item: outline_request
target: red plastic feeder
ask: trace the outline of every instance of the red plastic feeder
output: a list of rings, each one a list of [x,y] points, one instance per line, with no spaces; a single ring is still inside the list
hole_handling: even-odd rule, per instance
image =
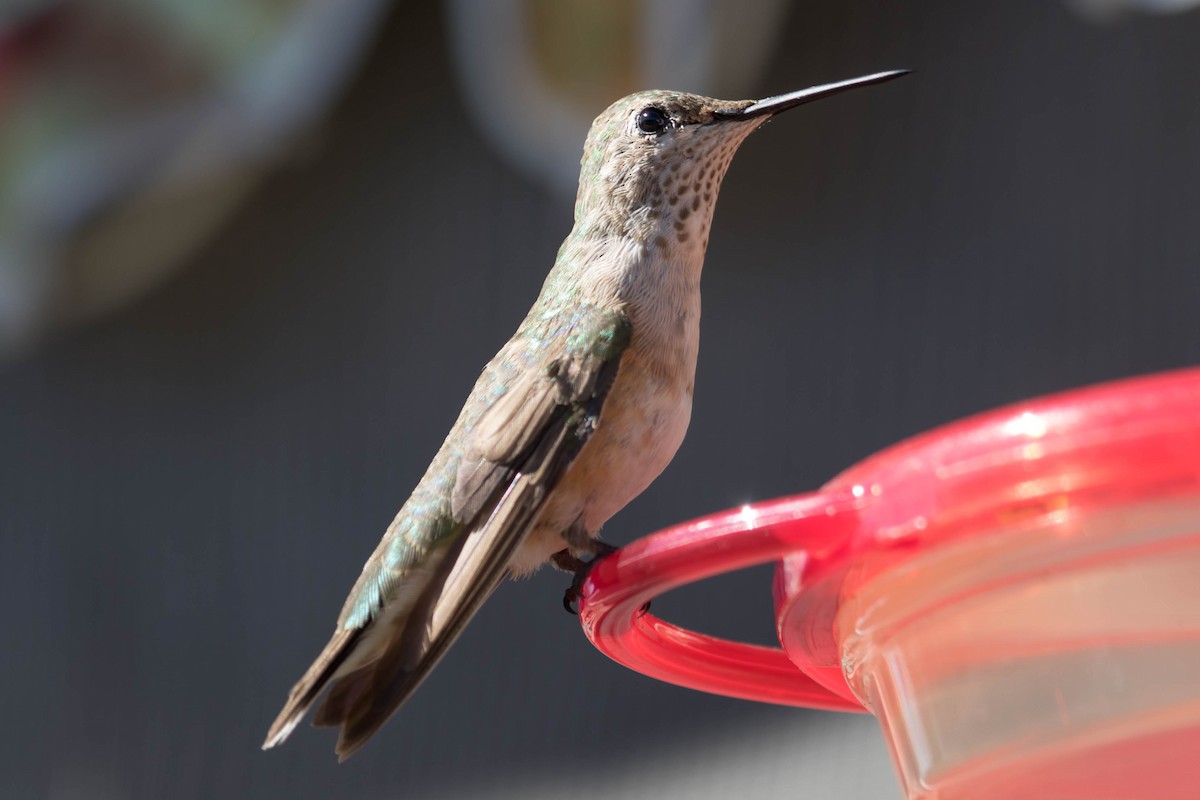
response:
[[[580,614],[585,633],[599,650],[632,669],[672,683],[739,698],[825,709],[871,711],[879,720],[908,798],[1157,798],[1200,798],[1200,370],[1188,370],[1093,387],[1009,407],[949,425],[890,448],[843,473],[816,493],[770,501],[689,522],[646,537],[599,563],[584,586]],[[638,610],[656,595],[690,582],[772,560],[778,562],[774,588],[780,650],[737,643],[682,629]]]

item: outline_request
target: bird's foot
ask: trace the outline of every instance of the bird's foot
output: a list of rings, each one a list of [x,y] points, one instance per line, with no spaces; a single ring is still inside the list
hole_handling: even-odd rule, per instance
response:
[[[571,573],[575,573],[584,568],[587,563],[573,554],[568,549],[564,549],[553,554],[550,559],[552,564],[557,568],[565,572]]]
[[[592,557],[585,561],[574,555],[565,549],[554,554],[551,559],[556,567],[573,573],[572,582],[564,593],[563,602],[564,610],[573,615],[578,615],[577,605],[582,596],[582,587],[590,573],[599,561],[615,553],[619,547],[594,539],[591,544],[593,550]],[[646,613],[651,606],[648,602],[639,609],[641,614]]]
[[[553,563],[560,568],[573,573],[573,578],[570,585],[564,593],[563,602],[564,609],[573,616],[578,614],[577,604],[582,595],[582,587],[591,571],[599,561],[615,552],[619,548],[599,540],[593,540],[588,544],[592,550],[592,557],[585,561],[574,555],[567,549],[560,551],[552,556]]]

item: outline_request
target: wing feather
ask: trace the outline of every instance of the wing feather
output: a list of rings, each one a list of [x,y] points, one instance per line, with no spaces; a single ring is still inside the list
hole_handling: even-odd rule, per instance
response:
[[[594,431],[632,333],[628,319],[622,313],[586,308],[574,311],[560,347],[512,375],[505,388],[480,417],[469,424],[453,473],[453,484],[437,547],[429,549],[423,583],[402,607],[388,599],[416,575],[410,558],[390,559],[396,537],[414,535],[413,521],[403,510],[366,567],[346,605],[338,632],[295,689],[267,737],[266,748],[282,742],[329,681],[335,685],[317,713],[315,724],[342,727],[336,751],[342,761],[365,743],[416,689],[505,576],[508,563],[527,536],[546,499]],[[493,387],[486,370],[475,392]],[[502,352],[489,368],[504,361]]]

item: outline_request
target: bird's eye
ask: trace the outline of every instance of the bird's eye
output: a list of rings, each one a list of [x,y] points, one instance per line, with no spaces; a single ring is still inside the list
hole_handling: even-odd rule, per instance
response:
[[[662,109],[655,107],[649,107],[640,111],[636,119],[636,126],[639,132],[648,135],[657,135],[666,131],[670,124],[670,118]]]

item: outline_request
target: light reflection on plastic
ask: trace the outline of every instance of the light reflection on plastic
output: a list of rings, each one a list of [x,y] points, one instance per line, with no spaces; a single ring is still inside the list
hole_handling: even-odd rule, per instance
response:
[[[1048,427],[1044,418],[1038,414],[1026,411],[1016,418],[1006,423],[1003,427],[1003,432],[1006,436],[1023,437],[1035,439],[1043,437],[1046,433]]]

